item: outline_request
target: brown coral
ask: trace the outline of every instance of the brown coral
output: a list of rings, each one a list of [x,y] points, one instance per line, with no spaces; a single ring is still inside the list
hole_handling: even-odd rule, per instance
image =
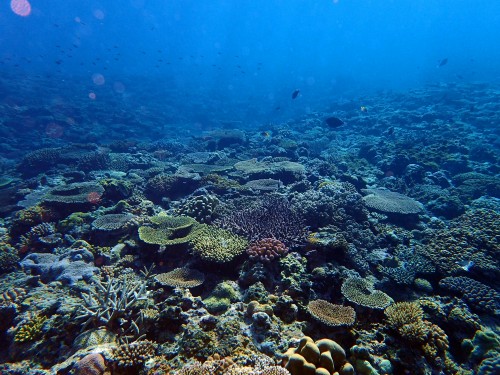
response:
[[[181,267],[166,273],[159,274],[154,278],[161,284],[166,285],[171,287],[192,288],[200,285],[204,282],[205,278],[204,274],[199,271],[185,267]]]
[[[335,327],[340,326],[350,326],[354,324],[356,317],[355,311],[352,307],[332,304],[324,300],[314,300],[309,303],[307,307],[312,316],[316,319],[325,324],[329,326]]]

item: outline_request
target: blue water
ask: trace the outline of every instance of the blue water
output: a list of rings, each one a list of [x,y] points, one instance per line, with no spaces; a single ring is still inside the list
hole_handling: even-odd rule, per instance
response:
[[[201,104],[213,110],[213,118],[237,119],[252,125],[256,121],[279,121],[294,115],[323,109],[334,100],[384,90],[401,90],[436,82],[479,81],[498,82],[500,75],[500,4],[495,1],[383,1],[273,1],[133,1],[112,2],[50,1],[31,1],[31,13],[26,16],[16,15],[6,0],[0,10],[0,69],[2,74],[22,80],[32,76],[48,77],[56,87],[60,81],[71,83],[74,95],[84,97],[95,90],[98,101],[115,93],[131,106],[145,105],[136,96],[143,91],[155,92],[157,102],[190,107],[182,110],[188,113]],[[298,88],[301,92],[300,100],[292,102],[289,93]],[[442,59],[448,59],[447,65],[436,68]]]

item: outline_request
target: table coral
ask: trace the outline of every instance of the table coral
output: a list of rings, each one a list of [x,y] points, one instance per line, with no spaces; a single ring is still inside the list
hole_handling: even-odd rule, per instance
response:
[[[423,208],[422,204],[407,196],[387,190],[381,189],[365,189],[362,191],[368,194],[363,199],[367,207],[384,213],[391,214],[409,215],[423,213]]]
[[[192,288],[200,285],[205,281],[205,276],[202,272],[192,269],[185,267],[180,267],[182,268],[177,268],[169,272],[156,275],[155,278],[160,284],[169,286],[173,287]]]
[[[194,219],[187,216],[170,216],[165,214],[161,214],[149,218],[150,224],[141,226],[138,229],[139,238],[146,243],[160,245],[169,246],[185,244],[191,239],[199,225]]]
[[[345,326],[351,326],[355,323],[356,315],[355,310],[349,306],[336,305],[323,300],[316,300],[309,302],[307,307],[312,316],[319,321],[327,325],[332,327]]]
[[[375,309],[383,309],[390,305],[393,301],[388,295],[383,292],[378,290],[374,290],[373,285],[368,280],[355,277],[350,277],[342,283],[341,292],[347,300],[355,304]]]

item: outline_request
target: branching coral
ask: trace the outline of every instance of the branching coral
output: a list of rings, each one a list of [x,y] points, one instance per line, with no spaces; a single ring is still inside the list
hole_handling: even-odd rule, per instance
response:
[[[273,238],[281,241],[289,247],[299,246],[305,243],[308,235],[308,231],[303,219],[291,206],[289,202],[279,197],[273,196],[268,196],[260,201],[256,207],[235,211],[229,214],[216,221],[217,225],[243,236],[250,241],[257,241],[264,238]]]
[[[28,320],[23,323],[18,327],[14,336],[14,341],[19,343],[23,343],[32,341],[38,338],[42,333],[42,327],[47,319],[47,317],[43,315],[32,315]]]
[[[76,318],[85,320],[82,331],[90,324],[98,326],[104,325],[113,330],[119,328],[125,330],[119,333],[132,333],[139,335],[140,330],[136,321],[139,316],[132,310],[142,301],[147,300],[148,294],[149,293],[144,282],[140,280],[126,280],[115,278],[104,281],[96,281],[87,293],[82,293],[83,303],[77,307],[78,314]]]

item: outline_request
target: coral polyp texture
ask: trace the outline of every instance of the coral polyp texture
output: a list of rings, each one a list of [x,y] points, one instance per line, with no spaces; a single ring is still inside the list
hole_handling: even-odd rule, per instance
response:
[[[383,309],[390,305],[393,301],[387,294],[379,290],[375,290],[372,283],[365,279],[354,277],[350,277],[343,282],[341,289],[342,293],[346,299],[354,304],[374,309]]]
[[[160,284],[175,287],[188,288],[192,288],[201,285],[205,280],[204,274],[196,270],[185,267],[180,267],[182,268],[177,268],[169,272],[156,275],[155,278]]]
[[[248,245],[248,241],[246,239],[227,230],[207,225],[202,225],[201,229],[198,230],[196,234],[190,241],[192,252],[203,260],[219,263],[224,263],[229,262],[240,255],[243,254]]]
[[[283,359],[286,369],[293,375],[316,374],[332,375],[334,374],[347,375],[354,374],[354,368],[347,360],[346,352],[339,344],[332,340],[328,339],[322,339],[315,342],[309,337],[306,336],[301,339],[297,348],[290,348],[283,355]]]
[[[367,194],[363,199],[367,207],[384,213],[405,215],[412,214],[417,214],[423,212],[423,208],[422,204],[409,197],[399,193],[381,189],[364,189],[363,192]]]
[[[343,326],[351,326],[355,323],[356,317],[355,311],[352,307],[348,306],[336,305],[328,302],[324,300],[316,300],[309,302],[307,308],[311,315],[316,319],[326,325],[334,327]]]
[[[250,244],[246,251],[249,256],[252,260],[256,260],[264,262],[269,262],[278,257],[284,256],[288,253],[288,249],[284,243],[276,239],[272,238],[265,238]]]
[[[149,218],[150,224],[139,227],[138,230],[139,238],[146,243],[159,245],[170,246],[185,244],[189,242],[196,229],[199,225],[197,221],[187,216],[171,216],[162,214]]]
[[[307,228],[301,215],[294,210],[288,201],[280,197],[271,195],[260,200],[256,206],[254,207],[232,212],[217,220],[216,224],[224,228],[232,231],[246,238],[250,241],[257,241],[266,238],[273,238],[283,242],[286,246],[291,247],[299,246],[305,243],[308,233]]]

